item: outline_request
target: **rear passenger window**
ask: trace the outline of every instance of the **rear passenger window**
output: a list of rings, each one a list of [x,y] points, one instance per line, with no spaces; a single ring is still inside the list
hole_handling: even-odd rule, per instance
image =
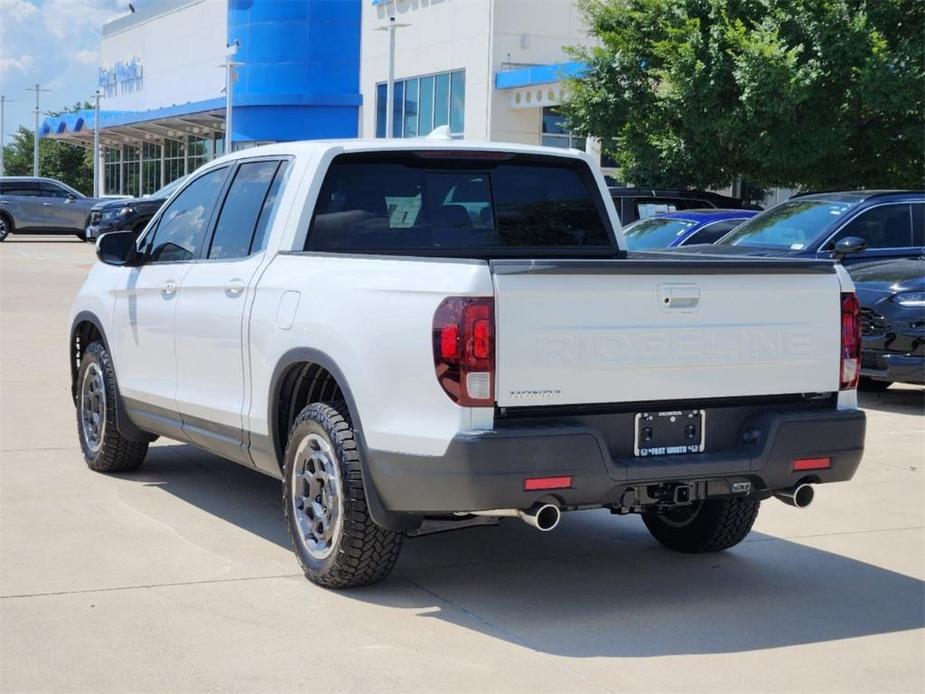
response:
[[[178,262],[192,259],[203,241],[210,220],[227,175],[227,167],[222,167],[208,172],[193,181],[177,195],[162,215],[150,241],[146,241],[145,253],[151,262]]]
[[[4,185],[3,192],[4,195],[8,195],[26,197],[41,197],[43,193],[36,183],[9,183]]]
[[[838,241],[847,237],[859,237],[867,241],[868,248],[901,248],[913,246],[911,211],[909,204],[889,204],[876,207],[863,212],[841,229],[826,247],[830,248]]]
[[[281,161],[268,161],[248,162],[240,165],[229,188],[217,222],[208,255],[209,259],[226,259],[246,257],[251,253],[252,243],[255,239],[259,221],[263,221],[260,243],[262,243],[270,210],[263,214],[267,204],[272,209],[276,196],[270,196]]]
[[[438,153],[389,153],[385,155],[342,155],[334,160],[325,178],[306,242],[306,249],[378,252],[400,252],[527,247],[613,247],[599,199],[592,192],[593,179],[585,163],[549,157],[513,156],[474,152],[460,157]]]

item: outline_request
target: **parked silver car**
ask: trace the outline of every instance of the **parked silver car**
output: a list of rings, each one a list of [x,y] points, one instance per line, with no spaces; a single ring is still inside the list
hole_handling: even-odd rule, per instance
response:
[[[5,240],[10,233],[70,233],[84,240],[90,210],[100,199],[87,197],[63,183],[53,179],[38,177],[1,177],[0,182],[0,241]]]

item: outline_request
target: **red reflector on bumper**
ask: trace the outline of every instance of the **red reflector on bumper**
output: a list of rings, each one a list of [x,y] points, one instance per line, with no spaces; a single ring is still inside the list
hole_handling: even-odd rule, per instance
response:
[[[794,471],[798,471],[822,469],[827,469],[831,467],[831,459],[827,457],[823,457],[821,458],[816,458],[794,459],[792,468]]]
[[[559,476],[557,477],[533,478],[525,479],[523,487],[525,491],[549,490],[552,489],[571,488],[572,476]]]

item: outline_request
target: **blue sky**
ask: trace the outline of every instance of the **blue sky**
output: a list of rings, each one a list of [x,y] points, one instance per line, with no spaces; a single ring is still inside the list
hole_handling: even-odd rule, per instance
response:
[[[58,110],[89,98],[96,89],[99,47],[102,25],[107,21],[126,13],[129,0],[0,0],[0,93],[15,101],[6,105],[5,129],[8,136],[22,124],[32,129],[34,94],[24,91],[38,82],[51,92],[41,94],[42,111]]]

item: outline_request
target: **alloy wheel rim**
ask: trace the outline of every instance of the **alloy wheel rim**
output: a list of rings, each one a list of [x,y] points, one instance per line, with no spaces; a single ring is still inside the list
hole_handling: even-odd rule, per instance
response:
[[[308,434],[300,443],[294,459],[291,486],[291,500],[293,515],[301,545],[310,556],[318,560],[326,559],[334,550],[341,535],[343,522],[343,506],[342,485],[336,456],[329,442],[319,434]]]
[[[106,403],[105,385],[102,372],[98,364],[91,362],[85,372],[81,388],[81,423],[84,440],[91,451],[96,452],[100,449],[105,431]]]

